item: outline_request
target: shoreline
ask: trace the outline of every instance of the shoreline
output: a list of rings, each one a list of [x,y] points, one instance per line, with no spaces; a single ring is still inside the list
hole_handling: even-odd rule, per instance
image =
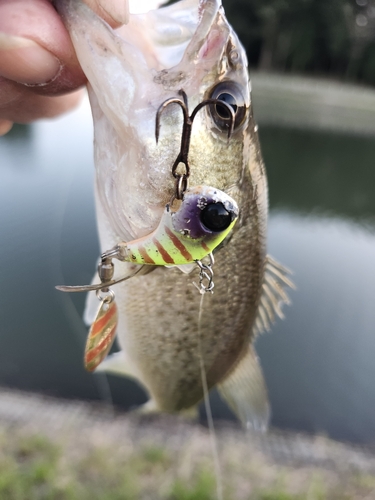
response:
[[[155,439],[159,442],[167,442],[172,432],[185,436],[190,433],[196,433],[202,437],[209,439],[209,431],[207,427],[197,422],[178,415],[160,414],[141,415],[136,412],[125,412],[99,402],[62,399],[41,394],[0,387],[0,425],[16,427],[45,433],[49,437],[56,436],[56,431],[65,432],[72,432],[90,428],[94,430],[105,427],[109,443],[125,432],[134,435],[143,433],[145,437]],[[336,470],[345,469],[375,474],[375,451],[372,447],[360,444],[336,441],[322,435],[312,435],[303,432],[271,428],[266,433],[246,432],[236,423],[219,420],[214,422],[218,440],[242,442],[245,437],[255,450],[269,459],[285,464],[304,466],[314,465],[319,467],[328,466]]]
[[[0,498],[17,499],[43,498],[63,500],[139,500],[214,500],[216,488],[210,433],[206,427],[174,415],[140,415],[135,412],[123,413],[98,403],[65,400],[1,387],[0,395]],[[360,446],[341,443],[322,436],[310,436],[306,434],[280,431],[273,429],[264,434],[246,432],[231,423],[216,422],[216,439],[226,500],[370,500],[375,498],[375,451]]]

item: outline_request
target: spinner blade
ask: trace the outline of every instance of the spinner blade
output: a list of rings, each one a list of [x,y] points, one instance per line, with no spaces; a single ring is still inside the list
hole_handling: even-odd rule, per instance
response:
[[[101,304],[95,319],[91,327],[87,338],[84,357],[84,365],[86,370],[90,372],[94,371],[107,355],[114,341],[118,320],[118,315],[117,306],[114,300],[110,302],[103,301]]]

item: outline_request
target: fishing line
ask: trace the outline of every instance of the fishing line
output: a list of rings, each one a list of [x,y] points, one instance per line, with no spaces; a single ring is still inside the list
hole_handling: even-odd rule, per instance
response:
[[[213,421],[206,375],[202,350],[201,335],[203,304],[205,293],[202,293],[201,295],[198,319],[198,352],[200,364],[201,375],[204,398],[204,402],[209,430],[212,451],[214,462],[215,474],[216,478],[217,498],[219,500],[223,500],[223,490],[222,475],[215,430]]]

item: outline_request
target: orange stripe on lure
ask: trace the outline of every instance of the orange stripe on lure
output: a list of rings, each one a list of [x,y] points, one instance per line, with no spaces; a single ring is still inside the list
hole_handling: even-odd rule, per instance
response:
[[[95,320],[91,326],[86,343],[84,358],[84,365],[87,371],[93,372],[107,355],[114,341],[118,320],[117,306],[114,300],[109,302],[104,299],[101,304]]]
[[[158,226],[152,233],[133,241],[120,243],[111,251],[107,255],[123,261],[139,264],[154,265],[180,265],[190,263],[202,259],[210,253],[222,242],[232,229],[238,217],[238,207],[235,201],[224,192],[209,186],[197,186],[186,191],[178,208],[174,210],[172,206],[167,205]]]

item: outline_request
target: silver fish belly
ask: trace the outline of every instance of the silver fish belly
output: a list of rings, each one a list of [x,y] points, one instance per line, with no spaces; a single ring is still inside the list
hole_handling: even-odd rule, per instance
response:
[[[289,300],[283,288],[291,285],[285,269],[266,255],[267,199],[267,182],[251,105],[246,56],[236,35],[228,23],[219,0],[187,0],[141,15],[131,15],[128,24],[115,32],[79,0],[60,0],[58,8],[71,35],[78,57],[87,77],[95,130],[96,195],[99,233],[103,252],[120,242],[142,237],[155,229],[174,190],[171,168],[178,152],[182,124],[179,106],[169,106],[163,115],[158,145],[155,140],[155,116],[161,104],[167,99],[177,97],[181,90],[185,91],[191,109],[207,98],[222,100],[232,107],[236,116],[234,130],[228,141],[226,109],[217,105],[208,106],[195,117],[189,154],[191,172],[190,186],[207,185],[222,190],[236,200],[239,208],[239,218],[230,235],[215,251],[215,291],[204,296],[200,328],[202,338],[198,338],[198,321],[201,298],[193,282],[197,280],[198,271],[185,266],[164,267],[148,266],[144,273],[117,285],[115,290],[118,307],[118,340],[122,351],[108,358],[97,368],[133,377],[141,383],[150,395],[149,409],[171,412],[187,409],[199,403],[203,396],[200,359],[202,355],[209,389],[218,384],[219,391],[246,426],[264,429],[270,416],[265,385],[252,343],[256,334],[268,328],[276,315],[282,316],[280,306]],[[116,274],[134,273],[134,264],[116,262]]]

